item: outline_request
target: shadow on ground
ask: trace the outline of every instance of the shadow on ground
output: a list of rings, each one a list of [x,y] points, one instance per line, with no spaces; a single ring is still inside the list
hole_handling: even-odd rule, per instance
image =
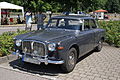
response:
[[[9,62],[10,66],[14,68],[14,69],[18,69],[23,71],[35,74],[43,75],[56,76],[60,73],[63,73],[60,67],[60,65],[58,65],[48,64],[46,67],[46,65],[42,63],[39,65],[34,64],[30,63],[25,63],[20,60],[22,59],[18,59],[16,60],[15,60],[11,62]]]
[[[15,69],[19,69],[19,70],[31,73],[36,74],[43,75],[54,76],[58,76],[58,74],[64,74],[64,73],[61,68],[60,65],[47,64],[49,65],[46,66],[45,64],[35,65],[37,64],[25,63],[23,62],[19,59],[9,62],[10,66],[14,68]],[[90,52],[78,59],[77,64],[85,58],[92,54],[94,52],[92,51]]]
[[[84,55],[77,60],[77,64],[78,63],[89,56],[93,54],[95,51],[94,50]]]

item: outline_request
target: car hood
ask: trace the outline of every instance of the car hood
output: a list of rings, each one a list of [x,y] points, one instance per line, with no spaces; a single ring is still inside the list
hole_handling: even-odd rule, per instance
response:
[[[68,37],[66,36],[70,36],[75,32],[71,30],[57,29],[45,29],[47,30],[43,30],[33,31],[29,33],[24,34],[16,36],[16,39],[27,40],[31,40],[44,41],[51,41],[52,39],[52,41],[62,38],[62,39]]]

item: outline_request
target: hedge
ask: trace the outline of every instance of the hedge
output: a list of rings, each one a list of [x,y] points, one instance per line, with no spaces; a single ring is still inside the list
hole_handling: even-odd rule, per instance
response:
[[[115,47],[120,47],[120,21],[99,21],[99,23],[100,27],[106,30],[106,37],[105,42],[106,42],[110,45],[117,46]]]
[[[13,37],[15,37],[17,35],[27,33],[25,32],[29,32],[24,30],[20,31],[18,28],[17,32],[10,31],[6,32],[5,32],[1,35],[0,36],[0,56],[4,56],[9,54],[14,50],[13,46],[14,48]]]

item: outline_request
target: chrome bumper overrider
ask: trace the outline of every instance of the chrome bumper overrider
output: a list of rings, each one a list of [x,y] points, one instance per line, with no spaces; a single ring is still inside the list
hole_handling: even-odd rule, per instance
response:
[[[35,58],[37,57],[30,58],[28,58],[24,55],[19,54],[19,52],[17,51],[15,52],[13,52],[13,54],[18,56],[18,57],[22,58],[22,62],[23,61],[36,64],[45,63],[47,66],[48,63],[55,64],[63,64],[65,62],[62,60],[49,60],[46,55],[45,59]]]

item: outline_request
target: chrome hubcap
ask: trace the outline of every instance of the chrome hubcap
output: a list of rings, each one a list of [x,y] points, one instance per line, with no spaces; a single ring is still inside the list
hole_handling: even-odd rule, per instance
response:
[[[70,56],[69,54],[69,65],[73,65],[72,66],[75,64],[74,57],[74,53],[72,51]]]
[[[102,48],[102,41],[99,41],[99,48]]]

